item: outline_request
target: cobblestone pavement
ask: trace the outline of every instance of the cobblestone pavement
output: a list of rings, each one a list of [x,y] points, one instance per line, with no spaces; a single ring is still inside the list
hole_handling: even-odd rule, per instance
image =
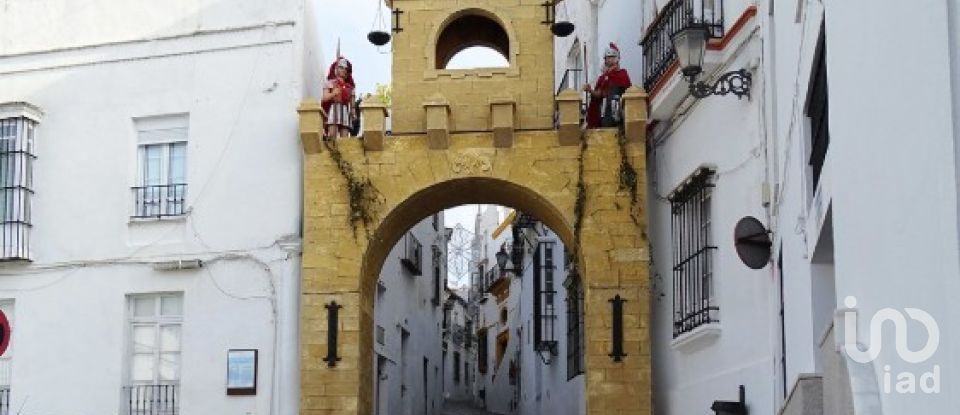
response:
[[[473,405],[472,402],[458,401],[445,401],[443,407],[442,414],[445,415],[497,415],[495,414],[484,410]]]

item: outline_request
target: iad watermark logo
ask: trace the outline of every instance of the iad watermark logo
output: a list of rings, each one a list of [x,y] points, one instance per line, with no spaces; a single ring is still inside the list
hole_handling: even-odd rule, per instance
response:
[[[931,359],[938,349],[940,341],[940,329],[934,318],[928,312],[914,308],[906,308],[902,311],[890,308],[884,308],[876,312],[870,320],[869,345],[864,351],[858,341],[858,317],[855,311],[844,311],[844,335],[843,350],[853,360],[861,364],[869,363],[878,358],[882,350],[884,323],[889,322],[893,324],[897,355],[906,363],[921,364]],[[883,369],[882,389],[886,393],[893,393],[894,388],[897,393],[909,394],[916,393],[918,385],[922,393],[935,394],[940,392],[940,366],[935,364],[929,372],[916,373],[907,371],[896,374],[896,385],[894,383],[890,365],[885,365]],[[917,351],[910,350],[908,346],[908,325],[907,316],[923,325],[926,330],[927,340],[923,348]],[[857,297],[847,296],[844,302],[848,309],[855,309],[857,305]]]

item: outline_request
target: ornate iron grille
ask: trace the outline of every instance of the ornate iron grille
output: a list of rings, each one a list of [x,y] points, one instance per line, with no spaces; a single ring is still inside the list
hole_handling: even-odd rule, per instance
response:
[[[556,318],[554,276],[555,265],[553,259],[555,242],[540,242],[534,255],[533,273],[534,281],[534,317],[533,321],[534,327],[534,350],[541,352],[545,351],[555,355],[557,351],[557,343],[555,335],[555,324]]]
[[[34,154],[35,122],[25,117],[0,119],[0,187],[2,191],[0,203],[0,218],[2,222],[2,250],[0,260],[29,260],[31,217],[31,202],[33,194],[33,160],[37,159]]]
[[[641,43],[643,51],[643,86],[649,92],[664,74],[676,58],[676,54],[671,39],[672,34],[682,29],[698,25],[706,26],[709,38],[722,38],[724,34],[723,0],[671,0],[661,11],[649,26]]]
[[[413,276],[417,276],[422,275],[422,245],[412,233],[408,232],[404,238],[404,244],[403,257],[401,258],[401,262]]]
[[[133,216],[135,218],[157,218],[177,216],[185,214],[185,203],[187,184],[169,184],[167,185],[154,185],[133,187],[135,210]]]
[[[718,321],[717,314],[719,309],[714,303],[712,286],[713,274],[712,252],[717,248],[712,245],[711,224],[711,201],[714,172],[703,167],[670,195],[672,219],[673,263],[674,337],[690,331],[702,325]]]
[[[123,387],[123,391],[127,406],[127,415],[175,415],[179,414],[179,384],[149,384],[147,385],[135,385]]]

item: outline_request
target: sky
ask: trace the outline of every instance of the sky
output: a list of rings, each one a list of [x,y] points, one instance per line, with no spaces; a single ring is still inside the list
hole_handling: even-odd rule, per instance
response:
[[[392,62],[391,43],[379,48],[369,43],[366,37],[371,30],[378,29],[389,30],[391,23],[390,10],[379,0],[356,0],[344,1],[322,0],[322,7],[343,7],[348,5],[349,9],[345,12],[327,13],[321,11],[319,24],[322,49],[328,66],[335,58],[339,39],[341,54],[352,62],[354,67],[354,79],[357,84],[357,90],[359,94],[375,92],[377,84],[390,84]],[[488,48],[474,47],[465,50],[452,58],[448,68],[461,68],[506,66],[507,62],[500,54]],[[383,26],[379,25],[378,6],[382,15]]]

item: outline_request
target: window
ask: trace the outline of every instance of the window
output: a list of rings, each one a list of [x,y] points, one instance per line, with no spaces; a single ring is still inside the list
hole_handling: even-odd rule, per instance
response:
[[[576,274],[571,274],[565,283],[567,311],[567,380],[571,379],[584,372],[583,351],[583,340],[582,291],[580,280]]]
[[[827,68],[825,32],[825,27],[822,25],[812,67],[806,107],[806,113],[810,123],[810,145],[809,164],[811,169],[813,190],[815,191],[819,182],[830,139],[829,124]]]
[[[0,210],[2,249],[0,260],[30,260],[29,238],[32,225],[31,218],[31,202],[33,194],[33,162],[36,158],[34,151],[35,134],[40,111],[31,105],[23,103],[0,104],[0,190]]]
[[[712,286],[713,274],[712,252],[716,249],[711,233],[711,203],[714,171],[702,167],[680,186],[670,194],[672,220],[673,262],[674,338],[705,324],[718,321],[717,314],[719,310],[716,305]]]
[[[186,178],[186,157],[188,130],[187,126],[188,120],[184,115],[136,119],[138,139],[138,169],[137,186],[133,187],[134,199],[134,218],[158,218],[183,215],[185,211],[185,200],[187,187]]]
[[[540,242],[534,254],[533,275],[534,292],[533,305],[534,316],[533,320],[534,350],[539,351],[547,351],[553,354],[557,354],[557,342],[555,337],[554,326],[556,315],[554,298],[556,293],[554,286],[554,260],[555,242]]]
[[[435,231],[439,231],[440,227],[440,214],[438,213],[432,215],[432,226]]]
[[[455,351],[453,353],[453,379],[455,383],[459,383],[460,379],[460,353]]]
[[[412,232],[408,232],[404,237],[404,247],[401,260],[402,265],[415,276],[422,275],[422,245],[415,237]]]
[[[478,342],[477,358],[478,362],[477,367],[478,372],[482,374],[486,374],[488,369],[488,344],[487,329],[482,329],[477,332]]]
[[[176,414],[179,403],[179,395],[182,313],[182,295],[178,293],[166,293],[162,294],[138,295],[128,297],[129,311],[129,333],[128,338],[129,364],[128,383],[123,401],[130,405],[129,412],[133,414]]]
[[[441,302],[441,292],[442,290],[441,285],[442,281],[441,276],[441,265],[442,253],[440,249],[437,245],[432,245],[432,256],[433,286],[433,297],[432,301],[435,306],[439,306]]]

